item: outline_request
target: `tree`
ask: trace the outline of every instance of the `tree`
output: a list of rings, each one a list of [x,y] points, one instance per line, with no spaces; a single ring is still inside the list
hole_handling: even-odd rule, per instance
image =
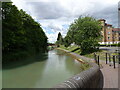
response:
[[[65,47],[68,47],[74,40],[73,35],[74,37],[74,32],[69,29],[69,32],[68,30],[67,34],[63,40],[64,40],[64,43],[63,43]]]
[[[74,21],[75,22],[71,24],[69,30],[67,34],[67,37],[71,37],[68,39],[72,40],[71,43],[74,42],[81,47],[81,54],[84,54],[89,53],[95,50],[96,50],[96,48],[98,45],[98,43],[101,37],[101,27],[100,22],[95,19],[91,17],[80,17]]]
[[[13,60],[17,60],[22,57],[33,54],[37,52],[42,52],[46,50],[47,48],[47,37],[44,32],[42,28],[41,29],[41,25],[37,22],[29,15],[24,11],[22,10],[18,10],[17,7],[10,2],[3,2],[2,5],[2,27],[3,25],[2,34],[2,44],[3,58],[3,62],[11,61]]]
[[[57,45],[62,44],[63,44],[63,39],[61,33],[59,31],[56,44],[59,44]]]

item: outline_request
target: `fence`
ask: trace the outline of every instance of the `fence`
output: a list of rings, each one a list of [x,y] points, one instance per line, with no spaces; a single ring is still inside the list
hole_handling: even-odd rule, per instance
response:
[[[105,53],[105,56],[106,60],[105,61],[107,65],[108,63],[110,67],[112,65],[112,62],[115,69],[116,67],[117,62],[119,65],[120,63],[120,52],[118,52],[118,55],[111,55],[111,53]],[[100,63],[99,57],[100,59],[100,55],[97,55],[95,52],[94,54],[94,59],[97,64],[100,65],[100,64],[99,61]]]

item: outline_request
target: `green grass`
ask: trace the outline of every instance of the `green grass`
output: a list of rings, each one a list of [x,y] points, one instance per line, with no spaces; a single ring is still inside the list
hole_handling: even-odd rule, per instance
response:
[[[60,48],[67,50],[71,52],[78,53],[76,54],[80,54],[80,50],[79,46],[74,46],[64,47],[64,45],[60,45]]]
[[[95,52],[98,56],[99,54],[100,60],[106,60],[106,55],[107,51],[103,50],[97,52]],[[83,55],[90,58],[94,58],[94,53],[90,53],[90,54]],[[111,53],[111,57],[113,55],[118,55],[118,53]]]
[[[80,68],[81,70],[82,71],[86,70],[91,67],[88,63],[84,63],[86,64],[81,64]]]
[[[99,55],[100,60],[106,60],[106,55],[107,51],[103,50],[99,50],[99,51],[84,55],[83,56],[90,58],[94,58],[94,53],[97,53],[95,54]],[[67,47],[67,48],[62,45],[61,44],[60,48],[70,51],[75,53],[80,54],[81,52],[78,46],[73,46]],[[113,55],[118,55],[118,53],[111,53],[111,57]],[[117,61],[117,60],[116,59],[116,61]]]
[[[100,44],[100,46],[106,46],[104,47],[109,46],[115,46],[120,47],[120,43],[116,44],[110,44],[108,45],[104,44]]]
[[[60,45],[60,48],[67,50],[69,50],[65,47],[64,46],[64,45]]]
[[[107,51],[103,50],[97,52],[95,52],[97,56],[98,55],[99,55],[99,59],[102,60],[106,61],[104,60],[106,60],[106,55]],[[90,58],[94,58],[94,53],[89,54],[83,55],[86,57]],[[113,55],[118,55],[118,53],[112,53],[110,54],[112,63],[113,62],[113,58],[112,60]],[[118,59],[116,59],[116,63],[118,63]],[[108,59],[109,61],[109,57],[108,55]]]
[[[81,53],[80,49],[73,52],[76,52],[74,53],[80,54]]]

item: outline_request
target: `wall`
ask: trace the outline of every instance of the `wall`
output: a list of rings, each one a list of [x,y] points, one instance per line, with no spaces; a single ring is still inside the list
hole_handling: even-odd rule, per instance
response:
[[[113,40],[112,36],[113,38],[112,33],[112,26],[106,26],[106,34],[105,32],[106,36],[106,42],[113,42]],[[108,38],[109,36],[109,40]]]

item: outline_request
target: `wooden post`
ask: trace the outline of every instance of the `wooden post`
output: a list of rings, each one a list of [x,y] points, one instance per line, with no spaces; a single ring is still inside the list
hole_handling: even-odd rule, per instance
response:
[[[113,63],[115,69],[115,56],[113,56]]]
[[[98,62],[97,60],[99,66],[99,54],[98,56]]]
[[[106,54],[106,65],[107,63],[107,52]]]
[[[94,58],[96,64],[97,62],[97,57],[96,53],[94,53]]]
[[[111,66],[111,57],[109,52],[109,66]]]
[[[120,50],[118,53],[118,62],[120,65]]]

